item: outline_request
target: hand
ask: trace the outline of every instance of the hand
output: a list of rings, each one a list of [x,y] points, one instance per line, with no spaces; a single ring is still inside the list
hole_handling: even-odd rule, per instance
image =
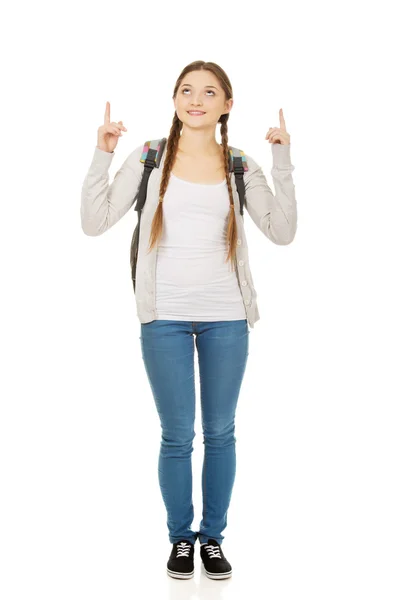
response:
[[[270,128],[265,138],[271,143],[277,143],[285,145],[290,145],[290,136],[286,130],[286,126],[284,118],[282,109],[280,109],[279,114],[280,123],[280,127]]]
[[[110,104],[111,103],[107,102],[104,117],[104,124],[98,128],[98,143],[97,147],[102,150],[106,152],[112,153],[117,145],[119,137],[123,136],[122,135],[122,131],[127,131],[126,127],[123,125],[122,121],[110,123]]]

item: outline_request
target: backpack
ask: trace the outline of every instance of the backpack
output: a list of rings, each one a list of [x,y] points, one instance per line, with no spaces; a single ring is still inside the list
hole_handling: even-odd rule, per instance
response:
[[[167,138],[146,141],[143,147],[140,162],[144,163],[144,168],[141,180],[134,201],[137,201],[135,209],[138,213],[138,221],[132,236],[130,255],[131,275],[133,284],[134,292],[136,291],[136,271],[138,252],[141,212],[146,201],[148,181],[153,168],[159,168],[163,152],[166,146]],[[243,208],[245,197],[245,188],[243,178],[244,171],[248,171],[246,156],[242,150],[229,146],[229,172],[235,172],[235,180],[240,202],[240,213],[243,217]]]

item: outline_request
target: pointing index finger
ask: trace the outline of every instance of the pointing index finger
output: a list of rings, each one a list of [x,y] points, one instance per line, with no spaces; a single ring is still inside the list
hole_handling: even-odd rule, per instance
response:
[[[286,131],[286,126],[282,108],[281,108],[279,112],[280,126],[280,128]]]
[[[109,124],[110,122],[110,104],[107,100],[106,105],[106,107],[104,117],[104,124]]]

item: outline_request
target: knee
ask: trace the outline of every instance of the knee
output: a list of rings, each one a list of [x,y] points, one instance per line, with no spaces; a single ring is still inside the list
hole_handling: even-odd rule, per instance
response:
[[[223,446],[230,445],[236,442],[235,431],[235,423],[233,422],[226,423],[222,422],[214,422],[210,424],[203,424],[203,443],[214,446]]]
[[[196,434],[194,430],[190,430],[183,428],[173,428],[175,429],[167,430],[163,429],[161,437],[161,445],[164,447],[176,447],[192,449],[193,447],[193,441]]]

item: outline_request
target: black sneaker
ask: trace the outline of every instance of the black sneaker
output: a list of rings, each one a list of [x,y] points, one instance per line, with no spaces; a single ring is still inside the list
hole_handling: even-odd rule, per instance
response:
[[[169,576],[180,579],[188,579],[194,576],[194,544],[187,540],[181,540],[173,544],[172,550],[167,565],[167,572]]]
[[[208,543],[200,544],[200,553],[206,575],[212,579],[224,579],[232,576],[232,569],[230,564],[225,557],[220,544],[214,539],[208,539]]]

